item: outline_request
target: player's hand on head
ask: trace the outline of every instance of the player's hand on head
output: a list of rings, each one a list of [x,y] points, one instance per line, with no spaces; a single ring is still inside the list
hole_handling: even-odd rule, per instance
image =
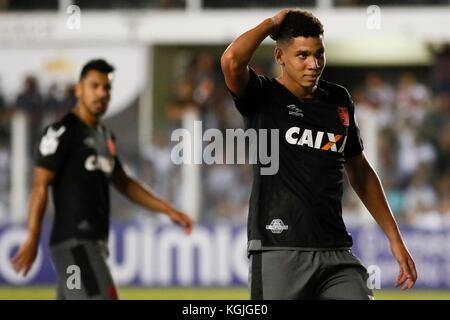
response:
[[[417,273],[416,269],[415,264],[411,256],[403,242],[395,242],[391,244],[391,250],[399,265],[400,270],[396,282],[396,287],[404,290],[411,289],[414,285],[417,279]]]
[[[36,258],[38,249],[38,242],[30,239],[27,239],[22,245],[19,249],[15,255],[11,260],[14,270],[18,273],[23,272],[23,275],[26,276],[31,268]]]
[[[271,18],[273,22],[274,26],[274,30],[271,34],[270,36],[273,40],[277,40],[278,36],[278,32],[281,25],[286,15],[290,10],[291,9],[283,9],[278,12]]]
[[[173,209],[171,209],[168,214],[170,219],[175,223],[183,227],[187,235],[191,234],[193,226],[193,220],[186,214],[177,210]]]

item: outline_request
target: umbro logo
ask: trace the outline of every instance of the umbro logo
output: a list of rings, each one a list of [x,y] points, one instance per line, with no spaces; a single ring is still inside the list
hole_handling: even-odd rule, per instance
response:
[[[291,105],[286,106],[286,108],[290,109],[289,114],[290,115],[302,117],[304,117],[302,110],[297,106],[295,104],[291,104]]]
[[[84,139],[83,142],[87,147],[94,148],[95,146],[95,139],[92,137],[88,137]]]
[[[91,227],[88,221],[86,220],[84,220],[77,226],[79,230],[86,231],[91,229]]]

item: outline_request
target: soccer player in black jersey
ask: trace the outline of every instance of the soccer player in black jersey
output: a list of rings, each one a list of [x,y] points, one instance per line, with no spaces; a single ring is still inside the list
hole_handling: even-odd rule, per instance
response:
[[[33,174],[32,191],[29,207],[28,230],[28,238],[12,259],[15,270],[27,274],[35,260],[40,236],[42,219],[45,211],[48,194],[48,186],[52,187],[55,210],[55,214],[50,241],[50,247],[54,264],[58,275],[58,299],[117,299],[116,288],[105,260],[107,255],[106,245],[108,236],[110,207],[109,184],[112,183],[117,190],[132,201],[150,210],[166,214],[173,222],[182,226],[188,235],[192,229],[192,222],[190,216],[176,210],[167,202],[158,198],[145,186],[127,174],[116,153],[116,142],[114,136],[101,122],[101,118],[107,110],[110,99],[113,72],[114,68],[104,60],[91,60],[83,67],[76,89],[77,103],[73,111],[45,129],[36,153],[36,162]],[[81,283],[80,288],[67,286],[67,279],[72,273],[67,271],[70,266],[78,267]]]
[[[344,170],[352,187],[387,236],[392,253],[399,265],[400,269],[396,285],[405,289],[413,287],[417,277],[416,269],[412,258],[406,247],[385,197],[380,181],[364,154],[353,103],[347,90],[342,86],[320,79],[325,63],[325,49],[323,41],[323,27],[320,21],[309,12],[285,9],[235,39],[221,56],[221,66],[227,86],[233,97],[236,107],[243,116],[246,128],[279,130],[279,168],[277,173],[272,175],[261,175],[259,170],[263,165],[256,164],[248,218],[248,252],[250,259],[250,279],[249,286],[252,299],[371,299],[374,295],[367,285],[368,274],[366,269],[351,252],[352,238],[347,232],[342,217],[342,201]],[[272,79],[256,74],[249,64],[253,54],[262,41],[269,36],[276,41],[275,59],[282,69],[281,76]]]

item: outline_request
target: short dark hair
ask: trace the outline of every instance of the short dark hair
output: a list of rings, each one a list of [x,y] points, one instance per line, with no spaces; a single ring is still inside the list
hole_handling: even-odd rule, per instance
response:
[[[322,24],[317,17],[315,17],[312,13],[302,10],[296,9],[294,10],[290,10],[286,15],[280,27],[276,36],[276,41],[283,41],[301,36],[306,37],[318,37],[324,33],[323,25]]]
[[[80,74],[80,79],[78,80],[81,80],[86,77],[89,71],[94,70],[99,71],[99,72],[108,74],[114,71],[116,69],[106,61],[103,59],[95,59],[87,62],[83,67]]]

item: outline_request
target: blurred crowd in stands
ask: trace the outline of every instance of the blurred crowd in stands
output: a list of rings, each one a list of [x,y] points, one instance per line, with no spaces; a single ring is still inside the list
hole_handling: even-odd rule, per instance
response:
[[[362,118],[366,112],[376,119],[378,135],[377,144],[378,152],[377,171],[382,182],[390,205],[397,219],[403,224],[432,229],[450,225],[450,93],[449,64],[450,56],[448,49],[441,56],[437,56],[435,65],[430,69],[430,78],[419,80],[413,72],[401,72],[393,79],[383,79],[383,72],[370,72],[366,74],[365,81],[348,88],[351,92],[355,105],[357,119]],[[243,128],[242,118],[235,108],[232,100],[224,84],[219,65],[219,56],[206,50],[192,56],[171,89],[171,95],[164,105],[163,124],[156,130],[152,147],[147,150],[142,150],[139,159],[124,155],[136,174],[149,183],[155,192],[180,204],[180,167],[172,163],[170,155],[174,143],[169,140],[173,130],[182,126],[182,120],[186,112],[194,112],[202,122],[203,129],[216,128],[223,132],[227,128]],[[7,103],[0,92],[0,218],[5,217],[8,209],[10,152],[9,145],[11,116],[20,109],[27,114],[31,122],[32,143],[36,144],[36,137],[43,126],[66,113],[75,103],[72,84],[63,90],[54,84],[47,93],[42,93],[35,77],[29,76],[24,81],[23,91],[11,103]],[[201,172],[202,203],[201,222],[211,222],[219,220],[240,223],[246,221],[252,178],[251,165],[203,164]],[[343,210],[345,218],[349,224],[360,220],[361,202],[350,192],[347,181],[344,195]],[[275,76],[278,69],[268,56],[267,62],[253,64],[255,71],[269,76]],[[112,206],[115,216],[130,208],[126,202],[115,201]]]
[[[11,182],[10,172],[11,150],[11,122],[14,115],[18,112],[22,112],[28,117],[28,147],[30,159],[42,130],[45,125],[59,118],[74,106],[75,102],[74,88],[73,84],[64,85],[53,83],[46,92],[42,92],[39,86],[39,82],[35,76],[29,75],[23,80],[23,87],[20,93],[10,101],[6,99],[0,88],[0,221],[7,220],[9,207],[9,201]]]

